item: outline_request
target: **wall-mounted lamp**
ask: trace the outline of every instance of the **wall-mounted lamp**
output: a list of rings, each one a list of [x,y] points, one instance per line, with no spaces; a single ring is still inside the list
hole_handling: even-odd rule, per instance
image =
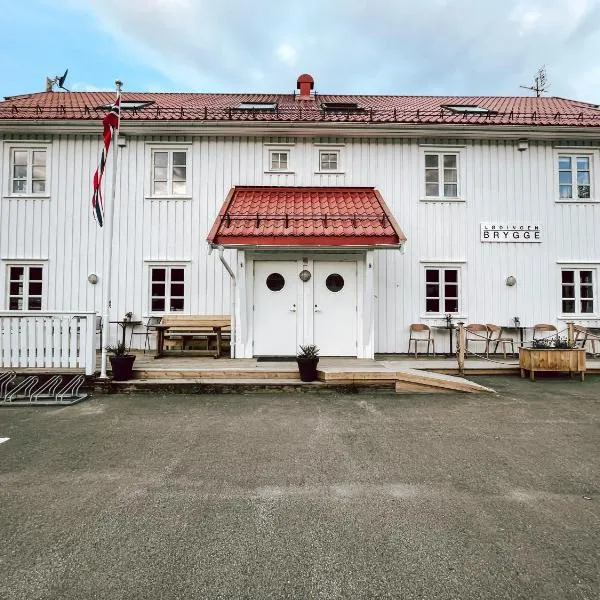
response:
[[[118,141],[118,145],[119,147],[123,147],[127,146],[127,137],[123,134],[119,134]]]
[[[93,285],[97,284],[99,279],[97,275],[93,273],[87,277],[89,283]]]
[[[299,273],[299,279],[300,277],[301,281],[306,282],[310,280],[311,278],[311,272],[305,269]]]
[[[517,143],[517,147],[518,151],[522,152],[528,150],[528,140],[524,139],[520,139]]]
[[[507,286],[511,287],[515,285],[517,281],[515,276],[511,275],[506,278],[506,282],[505,282]]]

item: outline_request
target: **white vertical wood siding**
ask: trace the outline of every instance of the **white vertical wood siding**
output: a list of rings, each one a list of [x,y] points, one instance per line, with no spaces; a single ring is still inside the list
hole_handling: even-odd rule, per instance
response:
[[[456,140],[215,137],[129,137],[121,150],[113,255],[113,318],[121,318],[127,310],[144,319],[149,311],[147,261],[187,261],[187,312],[194,314],[230,313],[231,280],[214,254],[208,256],[206,236],[230,188],[235,185],[316,185],[377,186],[408,238],[405,251],[375,251],[375,352],[406,352],[409,323],[424,321],[424,261],[462,261],[462,315],[466,321],[508,324],[518,315],[524,325],[544,321],[556,323],[560,310],[560,272],[557,260],[600,261],[600,205],[555,203],[555,150],[551,142],[530,142],[528,151],[518,152],[515,141],[474,141]],[[9,142],[0,144],[2,198],[0,202],[0,310],[7,309],[6,260],[18,259],[45,261],[45,310],[101,311],[104,230],[97,227],[92,215],[90,201],[91,180],[99,156],[100,138],[89,135],[41,136],[50,142],[50,170],[51,191],[49,199],[6,198]],[[463,202],[422,202],[421,144],[462,145],[465,179],[461,182]],[[191,144],[191,199],[153,200],[147,198],[150,174],[148,143]],[[481,244],[479,229],[481,221],[539,223],[543,228],[542,244]],[[318,175],[316,143],[336,143],[342,147],[342,174]],[[268,174],[268,154],[263,146],[273,143],[292,144],[291,174]],[[91,272],[100,275],[100,285],[91,285],[86,279]],[[514,288],[504,285],[508,274],[518,279]],[[110,181],[111,159],[104,180]]]

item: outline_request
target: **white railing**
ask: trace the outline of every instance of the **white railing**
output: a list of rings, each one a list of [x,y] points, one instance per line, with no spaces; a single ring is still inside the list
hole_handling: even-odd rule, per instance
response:
[[[0,311],[0,368],[43,368],[48,369],[75,368],[84,369],[87,376],[95,372],[95,355],[96,313],[91,312],[41,311]]]

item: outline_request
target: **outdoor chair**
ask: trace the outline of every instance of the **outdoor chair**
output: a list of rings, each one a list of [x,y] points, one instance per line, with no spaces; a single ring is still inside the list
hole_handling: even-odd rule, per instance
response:
[[[533,340],[544,339],[549,339],[557,335],[557,329],[554,325],[550,324],[539,323],[534,325],[533,336]]]
[[[489,358],[489,332],[487,326],[484,324],[469,324],[465,326],[465,351],[468,355],[469,347],[469,343],[481,343],[485,344],[485,356]]]
[[[414,354],[416,359],[418,356],[418,345],[419,343],[427,345],[427,353],[429,356],[429,350],[430,344],[432,349],[433,357],[435,357],[435,342],[431,335],[431,330],[429,326],[424,324],[414,323],[409,326],[409,332],[408,354],[411,354],[411,343],[414,343]]]
[[[503,337],[503,332],[502,327],[497,325],[488,323],[486,326],[489,332],[489,346],[494,345],[493,354],[497,353],[498,347],[501,344],[504,359],[506,359],[506,347],[510,344],[512,354],[515,355],[514,346],[514,340],[509,337]]]
[[[145,355],[147,348],[150,352],[150,336],[151,332],[156,332],[156,326],[161,323],[162,317],[148,317],[145,327],[145,332],[144,353]]]
[[[581,348],[586,349],[586,345],[589,343],[591,347],[591,354],[597,355],[596,347],[596,343],[600,345],[600,338],[589,333],[587,328],[583,326],[578,325],[574,325],[573,330],[575,334],[574,339],[575,346]]]

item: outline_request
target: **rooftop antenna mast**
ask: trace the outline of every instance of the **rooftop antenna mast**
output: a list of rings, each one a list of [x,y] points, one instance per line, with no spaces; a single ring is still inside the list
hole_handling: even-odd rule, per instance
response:
[[[54,91],[55,84],[57,87],[66,91],[70,91],[64,87],[64,83],[66,79],[68,72],[68,68],[62,76],[56,76],[53,78],[46,77],[46,92],[50,92]]]
[[[544,93],[548,91],[550,85],[547,80],[546,68],[543,65],[538,71],[538,73],[534,80],[534,85],[530,86],[524,86],[522,85],[519,87],[530,90],[535,92],[537,97],[539,97]]]

